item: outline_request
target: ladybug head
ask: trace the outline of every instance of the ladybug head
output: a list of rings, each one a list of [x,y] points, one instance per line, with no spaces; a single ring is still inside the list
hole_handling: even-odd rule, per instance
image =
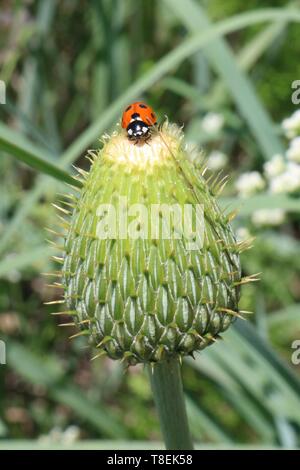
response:
[[[130,123],[129,124],[127,128],[127,134],[129,139],[132,140],[142,140],[146,138],[149,134],[149,127],[147,124],[140,120],[135,120]]]

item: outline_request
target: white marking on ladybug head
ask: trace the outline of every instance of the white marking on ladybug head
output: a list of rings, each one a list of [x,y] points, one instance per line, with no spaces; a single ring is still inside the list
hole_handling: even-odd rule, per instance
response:
[[[142,119],[139,115],[139,117],[133,118],[129,121],[131,122],[138,121],[142,121]]]

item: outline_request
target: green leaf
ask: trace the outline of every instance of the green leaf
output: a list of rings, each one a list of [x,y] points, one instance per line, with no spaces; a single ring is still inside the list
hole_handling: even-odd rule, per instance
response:
[[[185,399],[187,410],[188,418],[192,433],[195,441],[199,440],[200,442],[204,439],[208,437],[214,442],[225,443],[232,443],[232,439],[228,435],[221,425],[211,416],[210,416],[203,410],[193,402],[190,398],[186,396]]]
[[[253,66],[269,48],[269,47],[273,45],[275,40],[282,34],[285,29],[287,25],[287,21],[284,19],[275,22],[256,34],[253,39],[248,42],[241,51],[238,55],[238,63],[242,70],[246,71],[253,67]]]
[[[264,368],[269,370],[269,373],[283,389],[286,388],[287,394],[284,395],[285,400],[289,396],[297,405],[294,413],[292,403],[288,402],[287,406],[291,411],[291,417],[300,420],[300,409],[299,405],[300,387],[300,381],[298,377],[294,372],[271,348],[256,332],[253,326],[249,322],[237,321],[234,327],[243,341],[243,344],[247,344],[248,350],[252,349],[252,355],[262,359],[264,359]]]
[[[247,216],[251,215],[255,211],[261,209],[272,209],[279,208],[285,210],[289,212],[300,212],[300,201],[298,197],[290,196],[286,194],[276,194],[262,193],[249,197],[245,198],[229,197],[220,198],[220,204],[223,208],[230,206],[233,210],[234,208],[238,209],[238,215],[243,216]]]
[[[16,132],[13,131],[3,124],[0,124],[0,149],[6,152],[32,168],[42,173],[47,174],[61,181],[80,187],[81,183],[70,175],[69,173],[61,169],[52,163],[45,151],[43,151],[27,141]]]
[[[245,390],[241,386],[238,380],[233,376],[231,372],[226,370],[213,355],[206,354],[205,360],[200,360],[187,359],[187,362],[201,374],[212,380],[219,389],[223,400],[230,405],[243,420],[258,434],[263,442],[274,442],[276,437],[276,433],[271,419],[261,408],[258,403],[254,401],[252,397],[249,397]]]
[[[300,390],[300,382],[297,376],[258,334],[252,325],[248,322],[238,320],[223,336],[223,341],[204,351],[197,357],[195,361],[189,360],[189,364],[214,380],[221,388],[227,399],[240,413],[247,421],[249,425],[264,438],[264,442],[275,442],[277,429],[274,423],[277,418],[284,419],[288,422],[294,422],[300,424],[299,400]],[[252,414],[247,414],[252,408]]]

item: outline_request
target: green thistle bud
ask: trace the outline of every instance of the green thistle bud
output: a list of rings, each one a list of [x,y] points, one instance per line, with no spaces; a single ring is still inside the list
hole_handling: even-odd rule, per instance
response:
[[[83,186],[72,213],[65,238],[62,277],[66,304],[82,334],[88,335],[92,344],[113,359],[123,359],[129,364],[158,361],[176,356],[188,355],[209,345],[239,316],[238,305],[241,277],[239,253],[241,246],[236,242],[229,224],[230,220],[218,207],[215,198],[224,183],[217,178],[214,182],[205,180],[203,170],[194,163],[192,151],[184,145],[182,132],[174,125],[165,123],[160,131],[154,131],[149,142],[139,145],[130,142],[124,133],[117,132],[105,139],[102,150],[92,154],[92,164],[89,173],[83,172]]]

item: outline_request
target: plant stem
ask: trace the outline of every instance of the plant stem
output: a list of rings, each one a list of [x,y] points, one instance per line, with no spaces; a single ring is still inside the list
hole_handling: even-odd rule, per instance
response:
[[[155,403],[158,413],[162,432],[167,450],[191,450],[193,446],[189,430],[182,385],[180,366],[177,358],[173,358],[158,363],[148,369]]]

